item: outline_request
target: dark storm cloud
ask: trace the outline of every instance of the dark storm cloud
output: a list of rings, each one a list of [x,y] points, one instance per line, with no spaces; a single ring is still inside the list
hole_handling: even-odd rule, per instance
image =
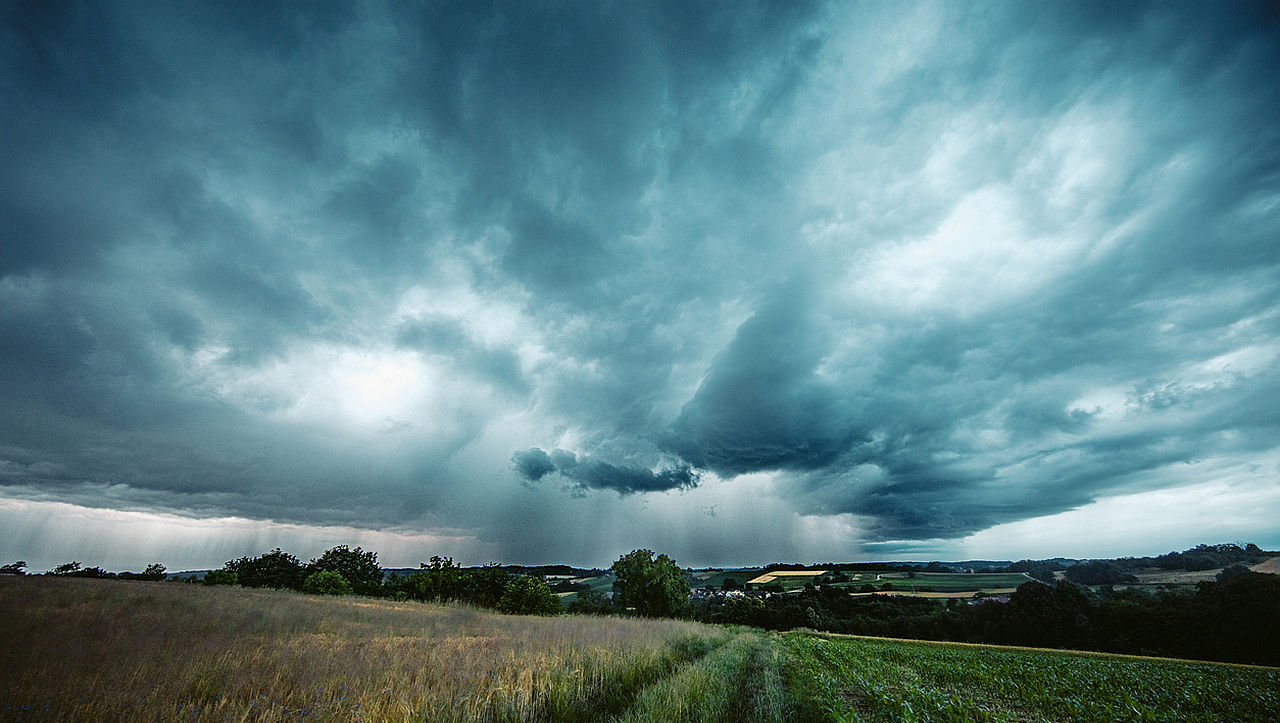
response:
[[[856,518],[858,541],[945,538],[1081,506],[1101,497],[1216,479],[1214,469],[1264,469],[1275,452],[1280,320],[1280,152],[1277,17],[1268,4],[852,5],[837,3],[534,5],[471,2],[158,6],[67,2],[5,5],[0,18],[0,354],[0,485],[17,497],[291,521],[465,529],[498,550],[522,550],[521,537],[546,540],[548,559],[587,552],[556,541],[565,506],[670,526],[682,502],[720,512],[688,542],[691,552],[728,550],[751,519],[735,495],[759,495],[783,515]]]
[[[814,373],[821,356],[821,347],[815,343],[815,326],[813,301],[794,287],[788,287],[778,300],[772,301],[739,328],[736,336],[672,426],[667,445],[694,464],[727,475],[770,469],[820,470],[836,463],[863,435],[839,393]]]
[[[700,475],[686,464],[656,471],[637,467],[616,465],[586,456],[580,456],[564,450],[555,450],[549,454],[537,447],[514,453],[512,463],[521,476],[528,482],[538,482],[551,473],[558,473],[581,489],[609,489],[624,495],[645,492],[660,492],[697,487]]]
[[[1164,210],[1103,264],[1082,267],[1034,300],[965,317],[945,311],[896,320],[885,335],[884,321],[854,312],[853,323],[812,323],[823,301],[786,292],[745,323],[676,419],[664,444],[699,466],[730,476],[752,471],[795,470],[801,509],[866,515],[871,539],[951,538],[998,524],[1079,507],[1107,494],[1156,485],[1149,473],[1212,456],[1260,453],[1273,447],[1274,421],[1264,434],[1246,433],[1230,411],[1243,398],[1257,398],[1275,385],[1276,199],[1280,165],[1275,132],[1256,112],[1263,106],[1277,109],[1277,95],[1263,68],[1278,60],[1275,23],[1214,17],[1207,35],[1190,40],[1169,30],[1197,13],[1180,6],[1172,14],[1123,12],[1062,28],[1035,27],[1036,52],[1003,59],[1041,68],[1040,49],[1121,37],[1137,23],[1166,29],[1103,51],[1108,66],[1100,80],[1030,73],[997,75],[999,82],[1037,80],[1035,92],[1017,91],[1015,103],[1051,108],[1081,91],[1128,94],[1132,75],[1155,74],[1162,51],[1176,52],[1176,84],[1187,96],[1136,95],[1150,138],[1127,187],[1104,201],[1113,224],[1151,200],[1144,185],[1158,176],[1173,155],[1190,148],[1211,154],[1202,173],[1176,192],[1186,200]],[[1190,373],[1183,367],[1261,342],[1264,366],[1179,394],[1179,386],[1159,378]],[[1074,406],[1089,388],[1120,383],[1128,389],[1121,432],[1109,432],[1097,409]],[[833,364],[831,355],[842,341],[866,333],[881,339],[866,345],[866,356]],[[1192,309],[1170,304],[1237,285],[1249,292]],[[1200,93],[1224,100],[1210,114],[1197,114],[1187,105]],[[1271,210],[1251,219],[1240,212],[1251,195]],[[1246,321],[1257,337],[1242,338],[1223,329]],[[983,428],[996,440],[985,442],[974,433]]]

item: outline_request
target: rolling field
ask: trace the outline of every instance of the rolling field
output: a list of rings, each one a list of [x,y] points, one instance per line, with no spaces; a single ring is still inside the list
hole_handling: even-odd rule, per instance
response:
[[[988,591],[1013,589],[1033,579],[1023,573],[919,573],[913,578],[909,578],[904,575],[884,576],[876,584],[891,583],[895,589],[902,591],[930,589],[936,592]]]
[[[1097,721],[1274,721],[1280,718],[1280,669],[1102,654],[837,636],[789,635],[785,642],[794,656],[793,687],[809,718],[844,721]]]
[[[1052,651],[792,633],[778,634],[673,621],[582,617],[539,618],[497,615],[470,608],[177,584],[78,579],[0,578],[0,610],[5,610],[6,640],[0,651],[0,721],[248,721],[597,721],[1271,721],[1280,719],[1280,669]]]

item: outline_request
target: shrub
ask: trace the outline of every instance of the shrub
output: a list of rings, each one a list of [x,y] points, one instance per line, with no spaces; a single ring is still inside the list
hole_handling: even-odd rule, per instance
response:
[[[224,569],[237,574],[240,585],[248,587],[293,588],[298,589],[305,578],[303,566],[296,557],[277,548],[272,551],[254,558],[243,557],[237,560],[227,562]]]
[[[575,614],[607,615],[617,613],[617,609],[609,598],[596,590],[586,590],[578,594],[568,607],[568,612]]]
[[[338,573],[350,584],[355,593],[363,595],[378,595],[382,586],[384,573],[377,561],[377,554],[372,551],[363,551],[359,546],[352,550],[346,545],[340,545],[324,552],[320,558],[312,560],[306,567],[305,580],[314,573],[322,571],[330,571]]]
[[[307,577],[302,586],[304,592],[315,594],[349,595],[354,593],[353,585],[339,573],[331,570],[320,570]]]
[[[206,585],[238,585],[238,577],[237,573],[223,569],[208,571],[205,575],[202,582]]]
[[[548,615],[561,613],[561,602],[542,579],[529,576],[521,576],[510,581],[498,605],[499,611],[510,614],[531,614]]]

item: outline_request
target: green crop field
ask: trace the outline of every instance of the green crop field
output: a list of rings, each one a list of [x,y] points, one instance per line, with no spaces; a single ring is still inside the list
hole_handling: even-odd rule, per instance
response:
[[[720,588],[728,578],[735,580],[740,587],[745,583],[764,572],[763,568],[732,568],[721,570],[693,570],[690,576],[690,584],[694,587],[701,587],[708,586]]]
[[[180,584],[49,578],[0,579],[0,610],[5,610],[6,636],[0,654],[0,721],[730,721],[1280,721],[1280,669],[1048,651],[762,631],[676,621],[602,617],[510,617],[467,607]]]
[[[794,694],[806,704],[809,717],[831,720],[910,721],[1280,721],[1280,669],[1095,654],[864,638],[791,635],[785,641],[795,660],[792,675]]]
[[[580,578],[573,578],[573,581],[580,584],[584,584],[592,591],[608,597],[613,591],[614,576],[611,574],[603,574],[595,576]],[[563,605],[567,605],[574,601],[578,596],[578,592],[565,593],[559,596]]]

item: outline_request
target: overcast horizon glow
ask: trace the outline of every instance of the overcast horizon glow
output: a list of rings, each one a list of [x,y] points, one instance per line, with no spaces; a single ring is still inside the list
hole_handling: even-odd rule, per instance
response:
[[[41,570],[70,559],[111,569],[204,568],[280,546],[306,559],[336,544],[364,545],[386,566],[412,566],[438,553],[466,562],[607,564],[643,546],[692,566],[785,562],[1141,556],[1226,540],[1280,547],[1280,84],[1280,16],[1268,3],[732,3],[542,4],[370,2],[297,4],[7,3],[0,15],[0,429],[0,563],[22,558]]]

